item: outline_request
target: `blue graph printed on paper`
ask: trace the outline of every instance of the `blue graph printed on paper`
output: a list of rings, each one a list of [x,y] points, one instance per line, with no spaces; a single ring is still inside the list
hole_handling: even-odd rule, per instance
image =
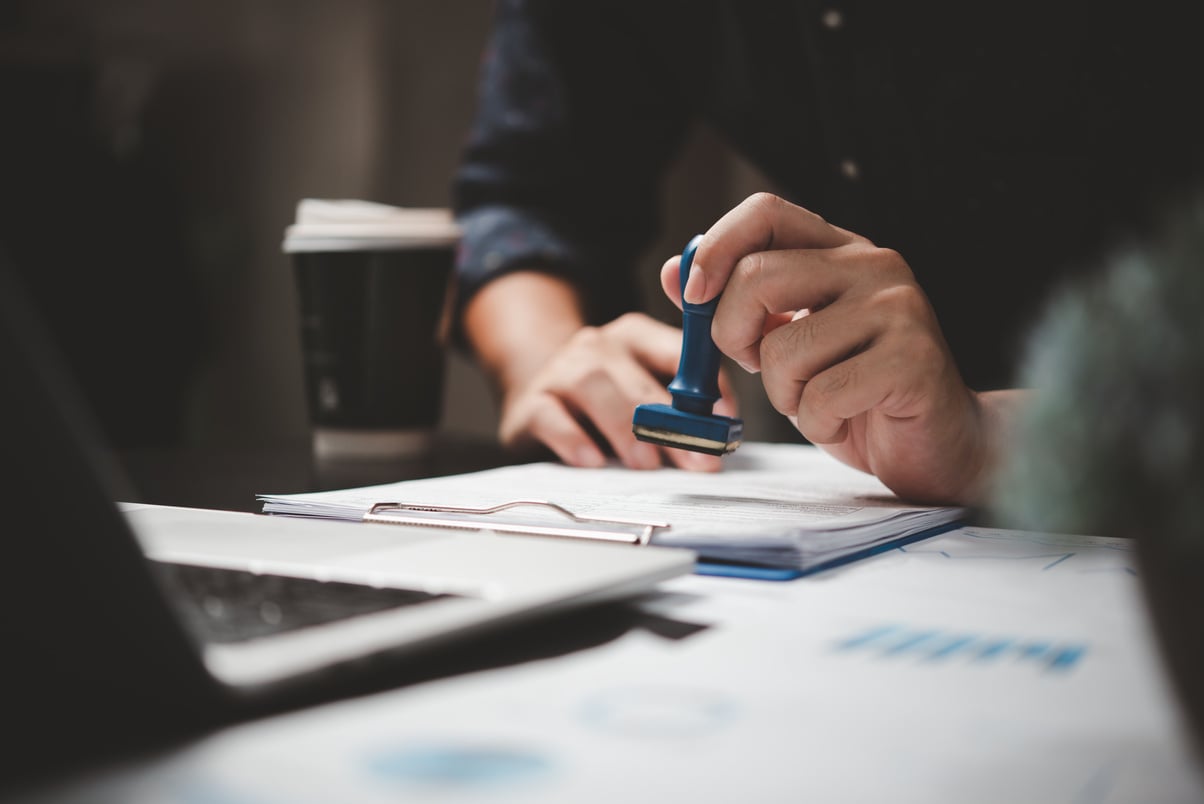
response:
[[[881,624],[839,641],[834,645],[836,652],[868,655],[883,659],[897,658],[934,663],[953,660],[984,665],[1008,661],[1028,663],[1045,672],[1064,673],[1072,670],[1087,652],[1087,646],[1081,643],[1019,638],[1008,636],[910,627],[896,624]]]
[[[489,744],[464,745],[453,743],[433,743],[400,746],[393,750],[380,752],[370,758],[366,766],[376,778],[390,782],[419,786],[427,791],[442,790],[490,790],[525,783],[552,771],[553,763],[547,756],[516,746]]]

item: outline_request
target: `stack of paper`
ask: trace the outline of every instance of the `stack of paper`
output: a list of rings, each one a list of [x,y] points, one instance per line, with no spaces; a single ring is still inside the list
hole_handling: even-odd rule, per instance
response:
[[[545,499],[582,516],[666,523],[669,527],[656,530],[651,543],[691,548],[704,560],[813,571],[948,529],[963,515],[963,508],[911,506],[899,500],[875,478],[846,466],[809,445],[752,443],[725,459],[722,472],[710,474],[665,468],[653,471],[637,471],[614,466],[598,469],[575,468],[555,463],[524,464],[468,474],[333,491],[285,495],[259,495],[264,513],[359,520],[377,502],[400,502],[437,507],[489,507],[515,500]],[[538,522],[535,512],[507,511],[507,522],[526,516]]]

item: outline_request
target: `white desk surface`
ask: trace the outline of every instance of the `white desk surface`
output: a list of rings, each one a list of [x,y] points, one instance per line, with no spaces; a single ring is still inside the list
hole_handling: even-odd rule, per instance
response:
[[[1204,791],[1148,632],[1131,545],[1110,540],[965,529],[795,582],[781,583],[690,576],[672,581],[645,607],[666,617],[711,626],[676,641],[636,630],[611,643],[572,655],[438,681],[269,719],[218,732],[152,765],[116,773],[79,791],[79,800],[208,804],[308,804],[312,802],[926,802],[1068,802],[1183,802],[1204,800]]]

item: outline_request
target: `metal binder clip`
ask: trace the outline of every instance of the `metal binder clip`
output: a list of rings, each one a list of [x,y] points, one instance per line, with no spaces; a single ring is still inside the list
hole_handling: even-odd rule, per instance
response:
[[[479,508],[396,502],[375,503],[363,517],[364,522],[399,524],[472,530],[484,530],[505,533],[587,539],[647,546],[656,530],[669,528],[669,523],[652,523],[617,518],[605,519],[580,516],[555,503],[542,500],[515,500],[488,507]],[[561,515],[575,523],[569,526],[547,525],[529,521],[514,521],[496,515],[526,506],[535,507]]]

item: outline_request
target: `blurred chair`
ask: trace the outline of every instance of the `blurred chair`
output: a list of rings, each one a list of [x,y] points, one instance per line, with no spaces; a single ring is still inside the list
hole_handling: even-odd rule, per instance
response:
[[[1020,385],[1036,389],[1033,403],[1021,418],[1008,462],[1000,473],[992,511],[999,524],[1021,528],[1133,538],[1139,560],[1141,584],[1165,663],[1194,735],[1198,756],[1204,761],[1204,199],[1204,194],[1170,211],[1160,235],[1118,251],[1100,275],[1069,287],[1051,301],[1040,324],[1033,330]]]

